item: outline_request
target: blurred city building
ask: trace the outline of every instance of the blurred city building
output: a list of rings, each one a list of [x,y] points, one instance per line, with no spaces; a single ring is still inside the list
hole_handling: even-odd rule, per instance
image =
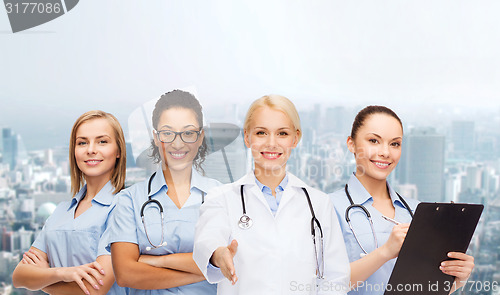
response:
[[[403,197],[433,202],[453,202],[482,203],[485,208],[479,224],[468,251],[475,257],[476,266],[470,280],[500,283],[500,123],[498,129],[492,129],[488,120],[481,118],[474,120],[456,120],[452,118],[438,126],[430,126],[426,120],[408,123],[402,143],[402,156],[398,166],[388,180]],[[68,145],[27,152],[23,150],[21,137],[12,128],[3,128],[0,147],[2,151],[0,166],[0,294],[13,291],[17,294],[38,294],[21,289],[11,289],[11,275],[23,252],[27,250],[58,203],[71,199],[68,154]],[[292,153],[287,166],[288,170],[310,185],[328,193],[341,189],[355,170],[354,156],[347,150],[346,143],[355,114],[360,108],[314,104],[300,111],[303,135],[301,142]],[[209,153],[203,165],[206,175],[225,183],[238,179],[251,169],[253,164],[250,150],[245,147],[241,130],[244,114],[237,105],[228,105],[215,110],[210,121],[230,123],[206,124],[205,129]],[[157,167],[149,157],[150,137],[142,131],[132,130],[133,135],[127,143],[127,173],[126,186],[142,181]],[[487,291],[467,290],[460,294],[495,294],[494,290]],[[146,122],[141,112],[136,113],[135,125]]]

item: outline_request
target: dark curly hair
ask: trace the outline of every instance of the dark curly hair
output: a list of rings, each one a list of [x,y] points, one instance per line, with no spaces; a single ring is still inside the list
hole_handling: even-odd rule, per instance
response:
[[[152,120],[153,128],[157,129],[161,114],[166,110],[173,108],[183,108],[192,110],[195,113],[199,126],[203,126],[203,117],[202,108],[199,102],[191,93],[180,90],[173,90],[173,91],[163,94],[156,103],[152,116]],[[204,174],[204,171],[201,166],[204,161],[207,154],[208,148],[205,137],[204,137],[201,145],[198,150],[198,152],[193,161],[195,168]],[[159,163],[161,160],[159,149],[152,139],[150,150],[151,148],[151,156],[154,160],[155,163]]]

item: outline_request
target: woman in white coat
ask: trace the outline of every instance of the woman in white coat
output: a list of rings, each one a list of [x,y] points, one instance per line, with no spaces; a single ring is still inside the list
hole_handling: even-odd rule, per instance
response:
[[[200,210],[200,217],[196,226],[193,256],[196,263],[210,283],[218,283],[218,294],[308,294],[312,293],[331,294],[345,294],[348,288],[350,272],[348,260],[338,220],[332,213],[333,205],[325,194],[308,186],[298,178],[286,171],[286,165],[292,151],[301,139],[300,119],[293,103],[283,96],[269,95],[256,100],[247,112],[244,125],[244,137],[246,146],[251,149],[254,160],[254,170],[236,182],[216,188],[207,194],[207,200]],[[311,238],[313,225],[316,239]]]

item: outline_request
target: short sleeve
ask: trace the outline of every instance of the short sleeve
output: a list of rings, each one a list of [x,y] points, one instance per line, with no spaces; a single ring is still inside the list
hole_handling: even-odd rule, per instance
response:
[[[111,244],[115,242],[126,242],[138,244],[137,229],[134,206],[132,198],[129,191],[125,190],[116,195],[117,200],[117,204],[108,217],[107,228],[102,237],[103,242],[106,244],[105,248],[109,254]]]
[[[39,233],[32,246],[40,250],[45,253],[47,253],[48,249],[47,248],[47,242],[46,238],[47,234],[47,231],[50,227],[53,219],[57,219],[58,214],[60,217],[60,210],[65,206],[67,202],[63,202],[58,205],[54,211],[47,219],[40,233]]]
[[[102,255],[110,255],[110,252],[108,247],[110,240],[111,229],[112,229],[110,225],[111,217],[113,212],[116,207],[116,196],[114,201],[111,205],[108,214],[107,218],[104,225],[104,230],[100,238],[98,245],[97,253],[97,257],[101,256]]]
[[[45,253],[47,253],[46,244],[46,231],[47,223],[45,223],[45,224],[32,245],[32,247],[34,247]]]

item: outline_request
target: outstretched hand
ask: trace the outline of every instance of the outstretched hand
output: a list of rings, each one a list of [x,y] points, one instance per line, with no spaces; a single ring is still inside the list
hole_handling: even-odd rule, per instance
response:
[[[220,268],[222,273],[233,285],[237,282],[238,278],[236,275],[233,259],[236,254],[237,250],[238,244],[236,240],[232,240],[230,244],[226,247],[220,247],[215,250],[211,257],[210,262],[215,266]]]

